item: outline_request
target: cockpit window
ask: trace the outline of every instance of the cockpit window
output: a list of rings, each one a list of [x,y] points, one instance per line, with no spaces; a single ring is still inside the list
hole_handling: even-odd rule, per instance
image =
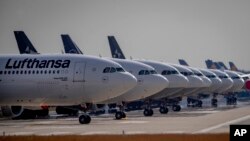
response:
[[[145,75],[156,74],[158,73],[154,70],[140,70],[138,73],[138,75]]]
[[[125,71],[121,68],[107,67],[105,69],[104,67],[103,73],[113,73],[117,71],[117,68],[121,73],[121,71]]]
[[[193,73],[198,76],[204,76],[200,73]]]
[[[181,74],[183,74],[185,76],[190,76],[194,74],[191,72],[181,72]]]
[[[181,74],[185,75],[183,76],[188,76],[188,73],[186,72],[181,72]]]
[[[139,75],[144,75],[144,70],[140,70],[138,74]]]
[[[154,70],[150,70],[150,73],[152,74],[156,74],[158,73]]]
[[[112,67],[111,68],[110,73],[112,73],[116,72],[116,69]]]
[[[238,76],[233,76],[230,78],[235,79],[240,79],[240,77]]]
[[[219,76],[219,78],[224,79],[229,77],[225,75],[223,76]]]
[[[123,68],[116,68],[116,71],[119,72],[125,72]]]
[[[175,70],[173,70],[172,69],[171,74],[177,74],[179,73]]]
[[[103,73],[109,73],[110,71],[110,67],[106,67],[103,71]]]
[[[161,74],[163,75],[166,75],[166,71],[167,72],[165,69],[164,72],[163,70]]]
[[[164,75],[178,74],[179,73],[175,70],[164,70],[164,72],[163,70],[161,74]]]
[[[216,76],[214,75],[206,75],[206,77],[211,78],[216,78]]]

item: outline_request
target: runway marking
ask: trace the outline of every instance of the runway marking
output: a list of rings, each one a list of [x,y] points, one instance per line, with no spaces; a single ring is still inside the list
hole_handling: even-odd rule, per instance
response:
[[[61,135],[70,134],[74,134],[71,132],[53,132],[46,134],[42,134],[45,135]]]
[[[118,123],[125,124],[131,124],[129,123],[135,124],[139,124],[148,123],[148,121],[122,121]]]
[[[87,132],[79,134],[81,135],[88,135],[101,134],[113,134],[111,132],[103,131],[94,131],[92,132]]]
[[[124,131],[124,134],[131,134],[129,135],[138,134],[147,134],[147,132],[143,131]]]
[[[219,128],[225,126],[239,122],[246,120],[250,118],[250,115],[248,115],[237,119],[226,122],[218,125],[203,129],[199,131],[193,132],[196,133],[205,133]]]
[[[14,135],[31,135],[35,133],[33,132],[15,132],[10,134]]]

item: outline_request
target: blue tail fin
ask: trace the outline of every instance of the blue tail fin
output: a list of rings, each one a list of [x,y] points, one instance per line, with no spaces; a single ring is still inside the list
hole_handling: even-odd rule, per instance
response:
[[[213,61],[208,59],[208,60],[205,61],[206,65],[208,69],[216,69],[216,67]]]
[[[20,54],[38,54],[37,50],[34,47],[24,32],[25,31],[14,31],[14,33],[17,43]]]
[[[224,70],[228,70],[228,69],[224,63],[222,62],[217,62]]]
[[[83,54],[82,52],[78,47],[72,40],[70,36],[67,34],[61,34],[61,37],[63,42],[65,53],[76,54]]]
[[[187,62],[183,59],[179,59],[179,63],[182,65],[187,66],[189,66]]]
[[[123,53],[116,40],[114,36],[108,36],[109,43],[111,51],[112,57],[113,58],[125,59],[125,57]]]
[[[230,69],[233,71],[239,71],[235,64],[233,62],[229,62]]]
[[[215,64],[216,69],[223,70],[223,69],[219,64],[218,62],[213,62],[214,66]]]

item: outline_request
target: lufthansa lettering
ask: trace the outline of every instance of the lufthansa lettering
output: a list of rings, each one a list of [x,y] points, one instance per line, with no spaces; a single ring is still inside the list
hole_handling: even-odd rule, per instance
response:
[[[16,60],[8,59],[8,60],[5,66],[5,69],[12,69],[29,68],[69,68],[70,62],[70,60],[39,60],[35,58],[33,59],[29,59],[27,58],[23,60]]]

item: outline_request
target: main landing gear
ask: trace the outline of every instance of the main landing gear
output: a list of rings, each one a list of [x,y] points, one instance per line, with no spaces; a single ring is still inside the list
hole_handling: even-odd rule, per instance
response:
[[[229,94],[229,96],[227,96],[227,105],[237,105],[237,97],[233,94]]]
[[[201,100],[189,97],[187,99],[187,107],[197,107],[201,108],[203,103]]]
[[[145,108],[143,113],[145,117],[146,116],[152,116],[154,113],[152,109],[150,108]]]
[[[218,104],[217,96],[218,94],[214,94],[212,99],[211,100],[211,106],[214,107],[218,107],[218,106],[217,102]]]
[[[145,102],[146,106],[143,113],[144,115],[144,116],[148,117],[153,115],[154,113],[151,107],[151,103],[152,101],[150,98],[149,100]]]
[[[118,120],[123,119],[121,118],[126,118],[126,113],[124,111],[124,107],[125,103],[123,102],[118,106],[119,108],[119,112],[118,110],[115,114],[115,118]]]
[[[81,115],[79,117],[79,123],[84,124],[89,124],[91,121],[91,117],[89,115],[85,114]]]

